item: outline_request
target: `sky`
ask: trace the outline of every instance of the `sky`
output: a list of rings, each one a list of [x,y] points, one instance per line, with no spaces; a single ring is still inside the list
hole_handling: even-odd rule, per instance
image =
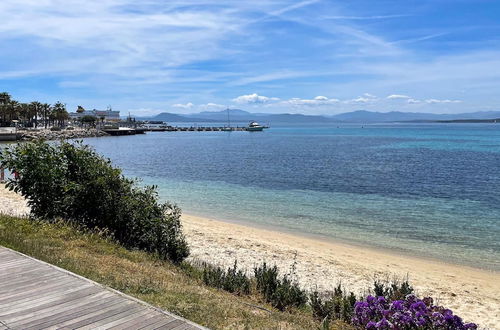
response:
[[[15,99],[25,102],[36,100],[52,103],[61,100],[73,112],[79,104],[88,109],[108,107],[137,115],[151,115],[161,112],[190,113],[236,108],[253,112],[322,114],[330,115],[357,110],[447,113],[500,110],[500,1],[474,0],[370,0],[329,1],[325,0],[183,0],[0,0],[0,91],[9,92]]]

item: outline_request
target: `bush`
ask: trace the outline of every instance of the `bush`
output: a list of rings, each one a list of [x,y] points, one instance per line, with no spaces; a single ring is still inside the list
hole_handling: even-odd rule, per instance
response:
[[[61,128],[59,127],[54,126],[49,129],[52,131],[61,131]]]
[[[251,281],[242,270],[237,270],[237,262],[235,259],[234,266],[229,268],[225,271],[220,267],[214,266],[207,264],[203,264],[203,280],[205,284],[214,287],[225,290],[229,292],[238,294],[239,295],[247,295],[250,293],[250,289]]]
[[[306,304],[307,300],[306,292],[300,288],[297,282],[292,280],[289,274],[284,275],[282,278],[279,278],[277,265],[269,268],[265,262],[261,266],[254,268],[257,290],[263,295],[267,302],[271,303],[276,308],[282,311],[289,307],[300,307]]]
[[[101,157],[91,148],[80,143],[73,144],[66,142],[51,144],[41,141],[23,143],[3,151],[0,155],[0,165],[19,174],[7,183],[8,188],[22,194],[27,199],[33,217],[50,221],[62,219],[90,228],[100,228],[107,229],[121,243],[127,247],[140,249],[157,253],[162,258],[180,262],[188,256],[189,252],[187,244],[183,235],[180,220],[181,211],[178,207],[169,203],[160,204],[155,187],[138,187],[136,181],[125,178],[119,169],[113,167],[110,161]]]
[[[375,296],[382,296],[390,300],[395,300],[404,299],[408,295],[413,293],[414,291],[413,287],[410,285],[408,279],[401,281],[395,279],[391,282],[383,282],[375,279],[374,286],[374,290]]]
[[[340,284],[339,284],[332,295],[321,297],[320,294],[316,291],[310,294],[309,298],[314,317],[320,320],[341,320],[345,322],[350,322],[352,318],[354,310],[354,306],[357,300],[353,292],[347,295],[343,291]]]

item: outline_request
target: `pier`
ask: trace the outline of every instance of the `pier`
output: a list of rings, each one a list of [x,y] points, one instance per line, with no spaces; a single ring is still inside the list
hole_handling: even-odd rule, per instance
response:
[[[4,127],[0,128],[0,141],[15,141],[19,139],[20,138],[20,134],[17,132],[15,128],[2,128]]]
[[[126,128],[125,127],[109,129],[102,129],[102,131],[107,133],[113,136],[123,136],[128,135],[143,134],[147,132],[214,132],[245,131],[249,131],[248,127],[233,127],[211,126],[205,126],[177,127],[170,126],[166,127],[152,128],[148,127]]]

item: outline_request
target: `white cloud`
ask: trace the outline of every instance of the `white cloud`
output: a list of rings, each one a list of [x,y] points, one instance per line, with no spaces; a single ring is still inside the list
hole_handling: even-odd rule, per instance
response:
[[[189,102],[190,103],[182,104],[173,104],[172,107],[176,108],[187,109],[191,109],[194,105],[193,103]]]
[[[259,95],[256,93],[252,93],[254,94],[242,95],[237,97],[233,99],[233,103],[234,102],[241,104],[262,104],[271,102],[275,101],[279,101],[279,98],[273,97],[268,97]]]
[[[344,103],[372,103],[379,100],[378,97],[369,93],[364,93],[363,95],[358,97],[358,98],[353,99],[344,101]]]
[[[329,98],[325,96],[317,96],[313,99],[309,99],[293,98],[287,100],[280,103],[284,105],[299,106],[314,106],[329,105],[334,104],[340,102],[340,100],[333,98]]]
[[[451,103],[460,103],[463,101],[459,100],[450,100],[446,99],[444,100],[432,99],[428,99],[424,101],[429,104],[430,104]]]
[[[199,106],[199,109],[203,110],[216,109],[225,109],[228,107],[226,106],[221,104],[211,103],[206,103],[208,104],[203,104]]]
[[[422,101],[415,99],[411,98],[407,100],[407,103],[410,104],[417,104],[422,103]]]
[[[387,99],[412,99],[409,96],[397,94],[394,94],[387,96]]]

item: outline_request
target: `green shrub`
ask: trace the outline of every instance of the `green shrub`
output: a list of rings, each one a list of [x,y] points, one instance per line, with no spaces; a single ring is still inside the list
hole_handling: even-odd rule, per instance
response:
[[[234,266],[229,268],[225,271],[220,267],[207,264],[203,264],[203,280],[205,284],[214,287],[233,293],[240,295],[248,295],[250,292],[250,287],[251,281],[242,270],[237,270],[237,261],[235,261]]]
[[[320,320],[341,320],[346,322],[350,322],[354,312],[354,306],[357,300],[353,292],[347,294],[343,292],[340,283],[334,290],[333,294],[321,297],[320,294],[316,291],[310,294],[309,298],[314,317]]]
[[[376,297],[382,296],[389,300],[403,300],[408,295],[413,293],[414,291],[413,287],[409,283],[408,277],[404,280],[395,279],[392,281],[386,281],[374,280],[374,293]]]
[[[80,143],[61,142],[57,144],[51,144],[41,141],[37,141],[17,145],[3,151],[0,155],[0,165],[19,174],[7,183],[8,188],[22,194],[27,199],[33,217],[49,221],[63,219],[90,228],[106,228],[124,246],[158,253],[160,257],[177,262],[184,260],[190,253],[182,231],[180,220],[181,211],[178,207],[169,203],[160,204],[155,187],[139,187],[134,180],[127,179],[122,175],[121,170],[112,166],[110,161],[99,156],[93,149]]]
[[[260,266],[254,268],[254,272],[257,289],[263,295],[267,302],[271,303],[276,308],[282,311],[289,307],[300,307],[306,304],[307,300],[306,292],[300,288],[297,282],[292,280],[290,274],[286,274],[280,279],[277,266],[269,268],[265,262]]]

